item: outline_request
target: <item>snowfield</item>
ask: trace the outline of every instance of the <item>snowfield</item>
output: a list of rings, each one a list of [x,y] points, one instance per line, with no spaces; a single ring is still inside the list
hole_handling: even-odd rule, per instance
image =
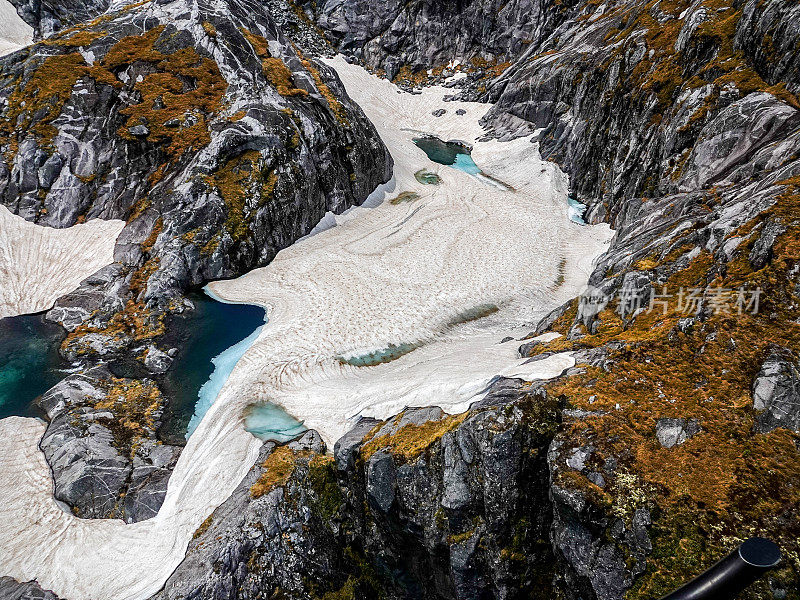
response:
[[[8,0],[0,0],[0,56],[6,55],[32,43],[33,30],[31,26],[24,22],[19,16],[14,7]]]

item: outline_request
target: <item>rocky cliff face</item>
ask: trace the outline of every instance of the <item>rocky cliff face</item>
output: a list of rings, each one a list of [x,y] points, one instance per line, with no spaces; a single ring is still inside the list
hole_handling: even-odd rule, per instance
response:
[[[725,552],[738,539],[759,533],[778,540],[787,556],[783,569],[750,593],[752,598],[797,598],[798,572],[796,533],[798,441],[793,386],[800,349],[797,251],[800,136],[797,3],[782,1],[699,1],[689,2],[550,3],[525,23],[541,32],[500,76],[481,87],[469,86],[463,95],[496,101],[484,124],[502,139],[536,132],[541,155],[558,163],[570,176],[573,196],[588,206],[587,219],[610,222],[618,234],[589,279],[595,291],[564,306],[541,324],[536,333],[554,329],[565,336],[548,344],[523,344],[520,351],[529,357],[562,350],[601,352],[581,357],[576,370],[546,388],[567,404],[563,425],[550,446],[552,530],[559,593],[568,598],[648,598],[667,593]],[[418,2],[398,7],[388,2],[346,18],[347,5],[328,3],[319,18],[342,48],[355,38],[369,40],[361,57],[371,66],[382,66],[379,49],[395,26],[385,26],[387,15],[424,14]],[[397,19],[403,38],[387,48],[405,53],[440,23],[442,18]],[[451,19],[474,18],[474,23],[454,28],[459,32],[482,22],[478,9]],[[453,57],[468,60],[470,52],[454,48]],[[438,66],[435,59],[417,70]]]
[[[620,212],[628,211],[632,198],[658,198],[762,179],[769,173],[776,172],[763,186],[786,178],[796,139],[798,101],[796,95],[800,82],[793,79],[796,51],[782,55],[782,67],[761,68],[762,63],[749,57],[740,47],[754,47],[748,40],[758,15],[790,10],[788,4],[777,2],[739,6],[729,2],[662,5],[636,2],[604,6],[582,5],[528,57],[519,61],[496,82],[489,94],[498,100],[486,122],[506,133],[517,128],[543,128],[539,136],[542,155],[563,165],[571,177],[571,186],[578,199],[592,204],[591,216],[596,220],[608,219],[619,229],[636,218],[618,219]],[[786,37],[797,36],[787,24]]]
[[[283,447],[267,442],[257,463],[233,495],[201,525],[183,561],[157,598],[257,598],[266,595],[295,598],[549,598],[552,579],[552,554],[547,538],[551,522],[548,495],[547,447],[557,426],[558,406],[525,383],[513,380],[500,380],[481,403],[462,415],[446,416],[439,408],[409,409],[385,422],[364,420],[336,444],[333,457],[325,455],[322,443],[314,431]]]
[[[752,598],[796,598],[798,589],[797,534],[798,432],[790,397],[798,353],[798,176],[800,172],[800,83],[797,79],[797,6],[788,2],[701,2],[579,4],[547,40],[505,72],[489,92],[498,101],[485,122],[499,137],[536,131],[541,152],[569,172],[574,196],[588,206],[587,218],[611,223],[618,232],[589,280],[595,291],[559,309],[538,328],[566,334],[560,340],[521,349],[528,354],[601,347],[608,355],[601,365],[578,360],[578,373],[547,388],[567,403],[569,415],[551,447],[554,546],[567,598],[657,598],[709,564],[737,539],[758,534],[780,541],[787,557],[782,570],[749,593]]]
[[[549,3],[536,0],[513,0],[507,3],[496,0],[477,0],[436,2],[428,0],[378,2],[328,0],[318,3],[298,3],[310,13],[337,49],[363,60],[370,67],[384,71],[388,78],[414,79],[430,69],[441,70],[451,62],[459,62],[472,69],[486,69],[495,74],[514,58],[540,42],[559,21],[563,13],[552,10]]]
[[[67,227],[94,217],[128,221],[114,249],[116,262],[84,281],[77,290],[60,299],[47,316],[70,331],[61,349],[66,359],[87,369],[120,356],[135,357],[144,373],[159,374],[170,365],[160,344],[169,315],[192,309],[183,292],[212,279],[231,277],[268,263],[276,253],[310,230],[328,210],[338,212],[362,200],[391,174],[391,158],[363,112],[348,99],[336,75],[282,35],[265,6],[245,2],[187,4],[181,0],[109,7],[86,5],[83,9],[99,14],[70,13],[81,22],[0,61],[0,200],[16,214],[44,226]],[[101,455],[115,482],[106,498],[87,501],[83,478],[54,469],[58,494],[85,516],[119,515],[105,509],[119,504],[139,463],[122,446]],[[85,446],[107,447],[115,433],[95,420],[91,426],[60,428],[58,462],[81,461]],[[133,421],[128,428],[148,445],[156,443],[157,416],[168,400],[156,388],[147,421]],[[118,404],[119,411],[138,414],[139,395],[122,394],[102,400],[90,395],[76,400],[85,421],[87,405]],[[20,11],[45,33],[51,25],[42,11],[34,20],[24,8]],[[314,37],[311,26],[294,28],[302,44]],[[95,389],[113,390],[119,383],[107,375]],[[147,466],[171,464],[172,450]],[[139,379],[137,385],[149,389],[154,383]],[[108,483],[105,473],[88,476]],[[138,511],[127,511],[126,518],[138,519]]]
[[[16,8],[19,15],[30,25],[34,28],[34,38],[38,40],[48,37],[61,30],[79,23],[90,21],[105,12],[112,4],[112,0],[90,0],[79,2],[70,2],[46,0],[9,0]],[[120,8],[126,4],[117,2]]]
[[[180,447],[158,443],[156,434],[165,402],[153,380],[133,380],[113,377],[105,367],[90,368],[86,373],[69,376],[46,393],[38,403],[50,420],[40,445],[54,475],[54,497],[72,507],[74,513],[83,518],[121,518],[130,523],[155,517],[163,501],[169,477],[180,452]]]
[[[0,577],[0,599],[5,600],[58,600],[58,597],[50,591],[43,590],[37,583],[33,582],[20,583],[9,577]]]

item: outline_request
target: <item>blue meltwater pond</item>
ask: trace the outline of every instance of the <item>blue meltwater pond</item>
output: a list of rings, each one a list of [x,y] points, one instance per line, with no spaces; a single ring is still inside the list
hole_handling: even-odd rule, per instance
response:
[[[189,438],[216,400],[222,388],[239,360],[255,341],[267,320],[266,311],[259,306],[223,302],[207,294],[193,293],[188,296],[196,308],[176,318],[169,325],[169,335],[182,350],[165,377],[164,388],[171,400],[169,417],[164,434]],[[247,414],[259,415],[253,434],[263,439],[286,440],[305,430],[300,423],[272,403],[257,404],[246,412],[246,428],[250,431]]]
[[[257,338],[267,319],[264,308],[252,305],[225,303],[200,292],[187,295],[196,308],[170,319],[162,346],[179,348],[172,366],[163,377],[152,376],[134,361],[118,361],[110,366],[117,376],[149,377],[155,378],[169,399],[160,433],[161,437],[176,443],[192,434],[216,399],[238,361]],[[59,325],[45,321],[43,313],[0,319],[0,418],[11,416],[41,416],[31,403],[65,377],[67,364],[59,357],[58,348],[66,333]],[[304,431],[302,424],[275,405],[266,402],[249,408],[245,420],[249,431],[262,439],[287,440]]]
[[[58,325],[45,321],[43,314],[13,316],[0,319],[0,418],[11,416],[35,416],[39,414],[31,405],[32,401],[41,395],[66,375],[60,370],[65,366],[58,353],[58,348],[65,335],[64,330]]]
[[[454,142],[446,142],[434,137],[427,136],[413,139],[414,143],[425,152],[429,159],[434,162],[452,167],[473,175],[481,174],[481,170],[476,164],[471,157],[469,148],[462,144]]]
[[[265,441],[271,440],[279,442],[286,442],[307,430],[305,426],[278,406],[272,403],[267,402],[262,404],[252,404],[244,412],[245,427],[248,432]]]

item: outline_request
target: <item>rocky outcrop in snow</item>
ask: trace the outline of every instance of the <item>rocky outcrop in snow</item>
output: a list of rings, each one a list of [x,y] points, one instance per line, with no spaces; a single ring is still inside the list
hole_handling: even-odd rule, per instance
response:
[[[163,409],[163,399],[152,381],[114,378],[104,367],[97,367],[84,373],[69,376],[46,393],[37,403],[50,420],[40,445],[53,473],[55,498],[69,505],[77,516],[84,518],[120,518],[129,523],[154,517],[162,503],[171,471],[180,453],[180,447],[163,444],[155,437]]]

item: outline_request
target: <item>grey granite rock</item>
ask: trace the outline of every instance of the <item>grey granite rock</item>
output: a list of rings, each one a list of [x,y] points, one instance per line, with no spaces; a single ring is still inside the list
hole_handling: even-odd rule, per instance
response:
[[[701,430],[699,422],[695,419],[669,418],[661,418],[656,421],[656,436],[662,447],[671,448],[683,444],[689,439],[698,434]]]
[[[150,345],[146,350],[146,355],[143,362],[145,366],[151,373],[158,374],[164,374],[169,368],[173,361],[172,357],[166,352],[159,349],[155,345]]]
[[[34,28],[34,34],[37,39],[46,38],[59,31],[75,24],[90,20],[104,13],[111,4],[111,0],[89,0],[78,2],[72,2],[60,0],[11,0],[11,4],[15,6],[21,17]]]
[[[355,1],[328,0],[315,3],[303,1],[297,3],[306,8],[338,49],[362,59],[371,67],[384,69],[389,79],[394,78],[403,66],[417,72],[439,66],[444,67],[455,60],[469,64],[472,59],[480,66],[481,61],[501,63],[521,54],[552,30],[564,13],[548,10],[548,3],[537,0],[514,0],[507,2],[496,0],[468,0],[464,2],[421,0],[402,2],[395,0]]]
[[[122,406],[117,396],[110,398],[111,390],[139,389],[135,380],[114,379],[104,367],[96,367],[82,374],[71,375],[44,394],[38,402],[50,422],[39,444],[53,472],[55,498],[71,506],[76,515],[85,518],[121,518],[128,522],[142,521],[156,515],[163,500],[170,475],[180,453],[180,447],[163,444],[156,439],[156,430],[163,406],[159,406],[144,417],[143,408],[136,410],[137,397],[131,400],[133,407]],[[136,435],[120,423],[123,418],[130,422],[138,416],[141,420]],[[153,419],[149,425],[145,419]]]
[[[354,467],[358,452],[364,436],[382,422],[373,418],[364,418],[362,417],[353,428],[335,443],[334,452],[338,469],[344,471]]]
[[[367,462],[367,482],[366,491],[371,507],[382,513],[388,513],[392,507],[396,494],[397,477],[395,465],[388,453],[380,451],[372,455]]]
[[[10,577],[4,576],[0,578],[0,600],[60,600],[52,591],[44,590],[34,581],[21,583]]]
[[[408,409],[383,423],[363,420],[336,444],[334,460],[326,457],[314,431],[282,448],[267,442],[253,468],[227,501],[217,509],[195,535],[184,560],[155,598],[258,598],[279,589],[286,597],[322,597],[324,590],[351,590],[353,598],[424,599],[526,598],[550,587],[552,556],[546,539],[551,522],[547,486],[546,448],[555,430],[557,415],[553,401],[519,388],[512,399],[509,385],[506,401],[472,409],[469,415],[455,420],[438,409]],[[294,472],[254,496],[254,483],[270,475],[270,454],[294,456]],[[406,456],[397,438],[419,434],[419,452]],[[386,446],[366,455],[364,445],[375,440]]]
[[[581,468],[589,482],[604,488],[608,481],[602,474],[589,468],[587,464],[591,457],[590,448],[577,446],[563,434],[555,438],[548,451],[551,481],[550,495],[554,516],[551,533],[557,564],[555,585],[570,598],[590,598],[608,600],[622,600],[635,578],[643,572],[646,566],[646,557],[653,550],[648,529],[651,523],[649,511],[644,507],[635,508],[630,519],[608,514],[587,497],[584,490],[558,484],[560,472],[565,468]],[[613,470],[603,466],[603,470],[613,479]]]
[[[765,434],[779,427],[790,429],[800,434],[800,363],[794,359],[791,353],[784,349],[775,349],[763,364],[753,384],[753,407],[757,412],[756,430]]]
[[[380,591],[369,567],[356,561],[359,549],[350,544],[335,522],[338,512],[337,499],[341,497],[335,482],[333,461],[309,449],[309,445],[325,450],[308,437],[292,450],[279,448],[272,442],[265,443],[254,466],[227,500],[212,513],[196,532],[184,559],[154,598],[158,600],[188,598],[215,600],[220,598],[257,599],[267,597],[307,598],[349,589],[353,597],[378,597]],[[261,477],[270,477],[269,457],[275,451],[292,453],[296,461],[291,473],[260,495],[254,495],[251,489]]]
[[[6,77],[0,84],[0,99],[14,92],[34,95],[29,79],[44,62],[76,59],[80,64],[63,75],[73,85],[50,112],[33,114],[30,127],[8,133],[3,145],[14,143],[14,153],[5,153],[0,171],[0,201],[22,217],[50,227],[67,227],[91,218],[118,218],[128,221],[114,248],[116,263],[111,280],[88,282],[60,301],[49,316],[72,330],[85,323],[88,329],[101,330],[131,301],[143,303],[156,317],[176,306],[185,290],[209,280],[233,276],[269,262],[278,251],[309,231],[327,211],[339,212],[365,199],[374,188],[391,177],[391,159],[371,123],[347,96],[334,71],[301,51],[277,26],[272,13],[279,14],[289,36],[314,30],[282,0],[256,6],[246,0],[230,0],[223,5],[172,5],[157,18],[148,6],[113,7],[102,23],[87,24],[82,55],[59,39],[1,59]],[[143,79],[161,68],[166,77],[185,78],[188,86],[176,101],[192,109],[179,115],[161,99],[143,99]],[[132,340],[95,336],[69,339],[69,358],[103,358],[108,352],[122,354]],[[35,25],[53,11],[84,21],[105,11],[101,3],[85,5],[86,14],[64,2],[37,2],[18,7]],[[196,63],[121,59],[114,49],[135,39],[165,56],[196,56]],[[278,89],[262,66],[260,54],[267,52],[283,63],[293,82],[291,89]],[[221,181],[230,170],[253,173],[231,187]],[[96,63],[101,75],[82,77],[86,56]],[[253,199],[240,207],[231,203],[231,192]],[[14,107],[3,101],[0,118],[13,118]],[[52,126],[52,144],[37,133]],[[202,64],[203,78],[189,71]],[[289,28],[290,20],[304,23],[303,27]]]

